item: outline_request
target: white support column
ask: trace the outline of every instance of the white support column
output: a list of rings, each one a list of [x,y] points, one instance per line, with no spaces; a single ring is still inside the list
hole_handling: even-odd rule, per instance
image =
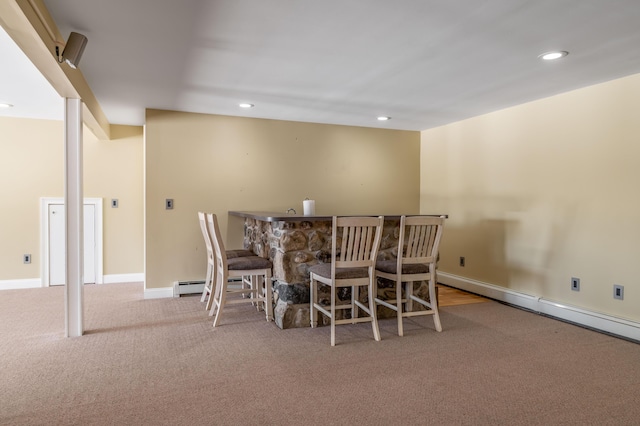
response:
[[[65,98],[64,140],[65,144],[64,154],[65,158],[65,182],[66,250],[65,321],[66,337],[81,337],[84,331],[83,318],[83,287],[84,279],[83,262],[84,258],[83,241],[83,184],[82,115],[82,100]]]

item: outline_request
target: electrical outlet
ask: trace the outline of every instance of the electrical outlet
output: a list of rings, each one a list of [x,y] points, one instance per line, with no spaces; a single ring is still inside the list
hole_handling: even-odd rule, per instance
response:
[[[616,299],[623,300],[624,296],[624,286],[620,285],[614,285],[613,288],[613,295],[614,299]]]
[[[173,199],[166,199],[165,202],[165,208],[168,209],[173,209],[174,205],[174,203]]]
[[[461,267],[465,267],[465,257],[460,257],[459,260],[459,266]]]
[[[24,254],[23,257],[23,263],[26,264],[30,264],[31,262],[31,255],[29,254]]]
[[[111,202],[111,207],[114,208],[118,208],[118,199],[112,199]]]
[[[580,279],[575,277],[572,277],[571,280],[571,290],[576,291],[580,291]]]

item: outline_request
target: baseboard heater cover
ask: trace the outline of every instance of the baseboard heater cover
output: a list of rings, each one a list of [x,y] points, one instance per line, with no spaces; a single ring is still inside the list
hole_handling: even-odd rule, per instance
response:
[[[173,293],[174,297],[179,297],[186,294],[201,294],[204,290],[204,280],[197,281],[175,281],[173,284]],[[229,282],[237,285],[241,285],[243,279],[239,277],[229,278]]]
[[[443,272],[438,272],[438,281],[445,285],[478,294],[483,296],[527,309],[537,313],[542,314],[595,330],[607,333],[640,343],[640,323],[571,306],[543,299],[543,298],[517,292],[491,284]]]
[[[204,289],[204,279],[199,281],[177,281],[173,283],[173,293],[174,297],[180,297],[181,295],[202,293]]]

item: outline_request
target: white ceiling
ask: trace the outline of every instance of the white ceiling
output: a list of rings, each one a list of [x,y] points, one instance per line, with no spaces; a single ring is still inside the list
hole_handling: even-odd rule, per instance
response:
[[[411,130],[422,130],[567,91],[640,72],[640,0],[321,0],[44,0],[47,7],[65,38],[71,30],[84,34],[89,41],[79,66],[111,123],[143,125],[145,108]],[[30,92],[41,100],[50,96],[41,87],[22,88],[17,95],[6,87],[17,88],[28,81],[24,64],[11,64],[11,70],[0,70],[0,98],[16,95],[14,113],[24,100],[19,95]],[[560,62],[546,63],[537,58],[539,54],[556,48],[571,52]],[[250,111],[237,108],[240,101],[256,104]],[[0,54],[7,59],[6,44],[0,36]],[[377,115],[392,116],[389,122],[377,122]]]
[[[0,55],[2,59],[0,67],[0,103],[10,103],[13,108],[0,108],[0,116],[58,120],[62,120],[64,104],[61,98],[25,55],[7,34],[4,29],[0,26]]]

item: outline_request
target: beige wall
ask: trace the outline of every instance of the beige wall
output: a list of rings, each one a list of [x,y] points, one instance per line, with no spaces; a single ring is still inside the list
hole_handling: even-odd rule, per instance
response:
[[[640,168],[637,163],[640,158],[640,74],[421,132],[421,211],[443,211],[450,214],[443,240],[440,267],[442,271],[599,312],[633,320],[640,321],[640,285],[637,268],[640,251]],[[625,301],[613,300],[613,284],[625,285]],[[575,292],[570,289],[570,277],[581,278],[581,292]],[[459,256],[466,256],[466,268],[458,267]]]
[[[3,205],[0,214],[0,281],[40,278],[40,197],[63,197],[64,160],[63,143],[63,123],[59,121],[9,118],[0,117],[0,199]],[[143,226],[142,129],[138,127],[114,126],[113,141],[99,141],[85,128],[84,133],[84,187],[85,197],[104,198],[103,227],[104,274],[119,274],[142,273],[143,269]],[[109,204],[110,198],[119,198],[120,204],[119,209],[110,209]],[[22,254],[32,254],[32,263],[28,265],[22,264]]]
[[[97,141],[91,132],[85,129],[84,134],[84,192],[86,197],[102,197],[104,205],[103,209],[104,233],[103,247],[104,253],[104,274],[142,274],[144,270],[144,217],[143,140],[142,127],[128,126],[111,126],[111,141]],[[110,203],[113,198],[118,199],[118,208],[111,208]]]
[[[419,167],[420,133],[247,118],[148,110],[145,131],[146,189],[146,288],[165,288],[171,286],[173,281],[203,279],[206,268],[205,248],[197,220],[197,211],[213,212],[219,216],[222,233],[227,235],[227,212],[231,210],[263,210],[283,212],[291,206],[301,212],[303,198],[315,199],[317,214],[382,214],[419,213]],[[232,219],[227,246],[235,249],[241,245],[241,221]],[[174,198],[174,210],[164,210],[165,198]]]

